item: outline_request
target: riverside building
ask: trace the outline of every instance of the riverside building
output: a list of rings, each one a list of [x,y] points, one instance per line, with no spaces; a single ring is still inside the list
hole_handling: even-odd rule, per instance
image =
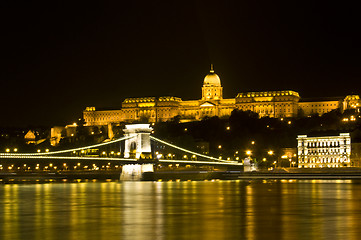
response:
[[[351,157],[351,138],[349,133],[340,133],[339,136],[308,137],[307,135],[299,135],[297,139],[298,141],[298,168],[330,168],[351,167],[350,155]]]
[[[146,120],[151,123],[170,120],[179,115],[181,122],[202,120],[206,116],[210,117],[217,116],[221,118],[229,117],[234,109],[257,112],[260,117],[283,118],[288,118],[295,117],[299,114],[308,115],[316,114],[321,115],[338,108],[342,110],[353,108],[359,108],[361,104],[359,95],[351,95],[343,98],[321,99],[301,99],[298,92],[289,90],[277,91],[248,92],[240,93],[234,98],[224,98],[220,78],[215,72],[212,65],[210,71],[205,77],[201,91],[202,93],[202,98],[197,100],[183,100],[179,97],[171,96],[156,97],[126,98],[122,103],[121,108],[117,109],[109,110],[96,109],[96,107],[87,107],[83,112],[83,117],[87,126],[98,126],[124,122],[134,122],[142,120]]]

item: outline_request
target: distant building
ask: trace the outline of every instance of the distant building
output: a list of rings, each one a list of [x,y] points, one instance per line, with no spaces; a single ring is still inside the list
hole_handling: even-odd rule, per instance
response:
[[[351,146],[351,166],[354,167],[361,167],[361,143],[352,143]]]
[[[306,135],[299,135],[297,139],[298,141],[298,164],[299,168],[328,168],[351,167],[350,155],[351,157],[351,138],[349,133],[340,133],[339,136],[331,136],[309,137]]]
[[[30,130],[29,130],[24,137],[25,142],[28,144],[35,144],[36,142],[36,136],[34,131]]]
[[[62,134],[64,130],[65,132],[65,127],[59,126],[55,126],[52,128],[51,129],[50,143],[53,147],[54,146],[58,145],[62,137]]]
[[[66,137],[72,137],[76,135],[77,125],[78,124],[74,123],[70,125],[66,125],[65,127]]]
[[[339,98],[317,99],[306,99],[302,100],[297,92],[288,90],[284,91],[274,91],[252,92],[239,93],[236,97],[227,99],[223,98],[223,90],[220,79],[211,66],[211,70],[204,78],[202,89],[202,98],[198,100],[183,100],[178,97],[171,96],[155,97],[127,98],[123,101],[120,109],[110,110],[103,110],[92,107],[87,107],[83,113],[86,126],[108,125],[109,123],[130,122],[145,120],[151,123],[170,120],[179,115],[181,121],[189,121],[200,120],[207,116],[229,117],[234,109],[246,111],[252,111],[258,113],[260,117],[285,118],[295,117],[302,112],[306,116],[314,114],[321,115],[338,108],[342,110],[353,108],[359,108],[361,104],[360,98],[357,94]]]

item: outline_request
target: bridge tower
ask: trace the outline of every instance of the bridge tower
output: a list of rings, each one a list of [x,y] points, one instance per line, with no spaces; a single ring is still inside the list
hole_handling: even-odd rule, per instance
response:
[[[150,135],[153,129],[148,125],[150,124],[130,124],[132,125],[128,125],[124,126],[126,127],[123,131],[125,132],[125,136],[131,136],[132,138],[125,140],[125,144],[124,155],[125,158],[131,158],[133,157],[137,159],[144,158],[151,158],[151,150]]]
[[[133,124],[129,125],[126,125],[124,131],[126,136],[133,137],[126,140],[125,141],[124,158],[134,158],[138,159],[138,164],[128,164],[123,166],[121,175],[120,180],[128,181],[132,181],[142,180],[144,172],[154,172],[154,168],[153,163],[149,163],[144,162],[144,159],[152,159],[151,146],[150,139],[150,135],[153,129],[151,128],[149,124]]]

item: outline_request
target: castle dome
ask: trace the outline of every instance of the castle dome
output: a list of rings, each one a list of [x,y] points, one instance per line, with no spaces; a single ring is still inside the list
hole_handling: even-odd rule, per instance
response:
[[[221,86],[221,84],[219,76],[215,73],[214,74],[213,65],[212,63],[211,66],[210,73],[206,75],[204,79],[204,84],[202,85],[215,86]]]

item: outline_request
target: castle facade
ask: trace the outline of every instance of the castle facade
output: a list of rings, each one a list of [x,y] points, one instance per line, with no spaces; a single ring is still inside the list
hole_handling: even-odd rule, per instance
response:
[[[142,120],[146,120],[151,123],[170,120],[179,115],[181,121],[196,121],[208,116],[208,117],[217,116],[221,118],[229,117],[234,109],[246,111],[252,111],[259,114],[260,117],[283,118],[290,118],[295,117],[299,114],[306,116],[314,114],[321,115],[338,108],[342,110],[361,107],[361,101],[359,95],[351,95],[341,98],[313,99],[301,99],[298,92],[289,90],[279,91],[250,92],[240,93],[234,98],[223,98],[223,88],[221,84],[220,78],[215,72],[212,65],[210,71],[204,78],[202,89],[202,98],[198,100],[182,100],[181,98],[172,96],[157,97],[127,98],[123,101],[120,109],[110,110],[103,110],[92,107],[87,107],[83,112],[83,117],[87,126],[97,126],[106,125],[114,123],[126,122],[130,123]]]

